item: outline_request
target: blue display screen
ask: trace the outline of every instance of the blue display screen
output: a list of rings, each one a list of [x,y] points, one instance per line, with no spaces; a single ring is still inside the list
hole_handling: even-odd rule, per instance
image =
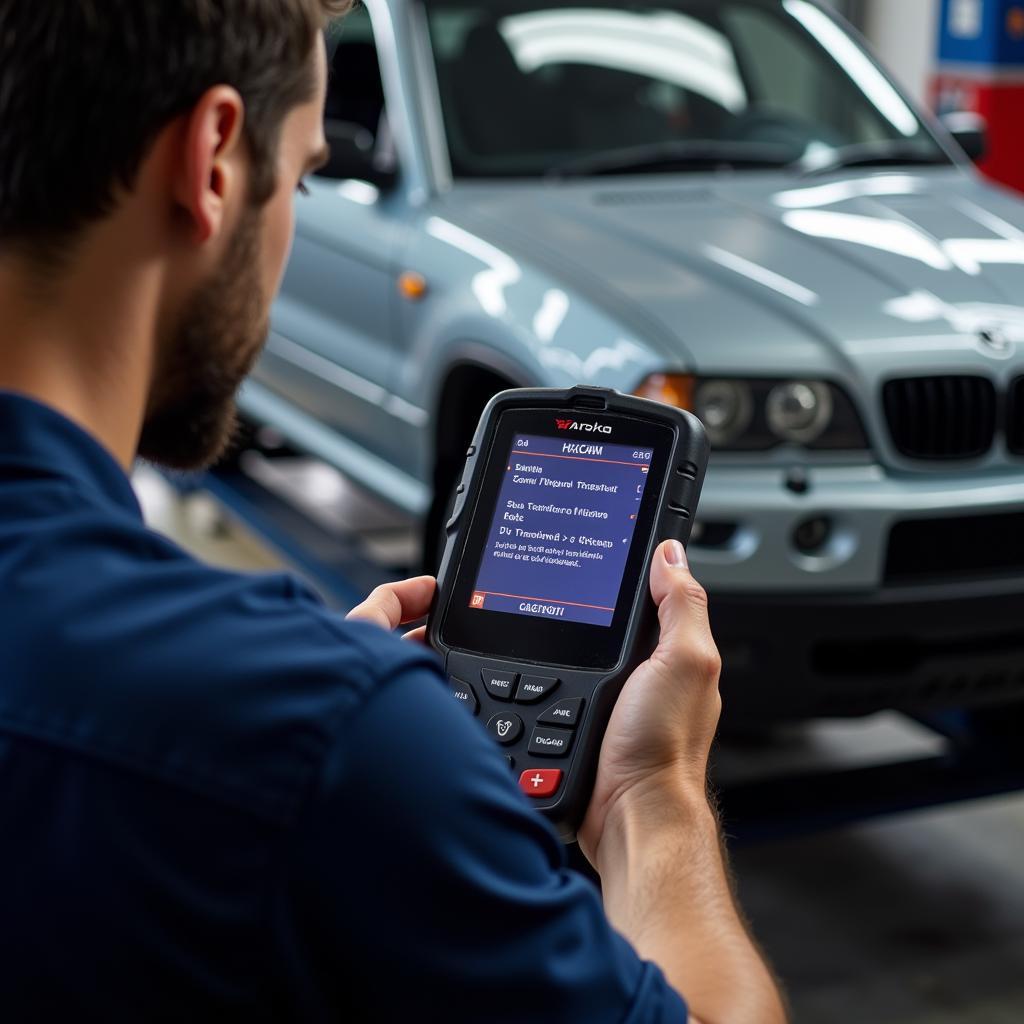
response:
[[[513,441],[470,604],[471,608],[602,626],[611,626],[654,451],[596,441],[516,434]]]

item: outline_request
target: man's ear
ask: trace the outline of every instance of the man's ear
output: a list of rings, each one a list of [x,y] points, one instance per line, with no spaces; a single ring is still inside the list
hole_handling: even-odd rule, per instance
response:
[[[218,235],[223,228],[226,208],[238,201],[240,191],[246,187],[245,148],[243,144],[244,103],[239,93],[230,86],[218,85],[205,92],[188,115],[183,126],[183,148],[174,170],[174,197],[193,224],[193,240],[199,245]]]

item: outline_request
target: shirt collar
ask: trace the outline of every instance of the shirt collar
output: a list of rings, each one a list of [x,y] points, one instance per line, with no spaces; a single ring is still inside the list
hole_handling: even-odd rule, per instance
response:
[[[141,519],[142,513],[128,477],[107,449],[82,428],[49,406],[23,395],[0,390],[0,481],[7,476],[28,474],[72,481],[77,487],[102,503],[124,510]]]

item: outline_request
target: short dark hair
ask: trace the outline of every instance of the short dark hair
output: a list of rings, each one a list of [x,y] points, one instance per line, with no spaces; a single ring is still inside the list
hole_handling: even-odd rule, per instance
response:
[[[86,225],[110,212],[118,187],[130,188],[146,155],[161,130],[217,83],[236,87],[246,106],[244,134],[253,162],[252,199],[259,204],[274,191],[276,158],[282,123],[290,110],[313,96],[312,55],[316,31],[351,6],[349,0],[4,0],[0,4],[0,249],[18,245],[41,255],[56,251]]]

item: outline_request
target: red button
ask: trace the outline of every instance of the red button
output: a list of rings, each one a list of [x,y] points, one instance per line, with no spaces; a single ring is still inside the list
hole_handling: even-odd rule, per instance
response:
[[[563,772],[559,769],[529,769],[522,772],[519,779],[519,784],[522,790],[529,796],[537,798],[548,797],[555,793],[559,786]]]

